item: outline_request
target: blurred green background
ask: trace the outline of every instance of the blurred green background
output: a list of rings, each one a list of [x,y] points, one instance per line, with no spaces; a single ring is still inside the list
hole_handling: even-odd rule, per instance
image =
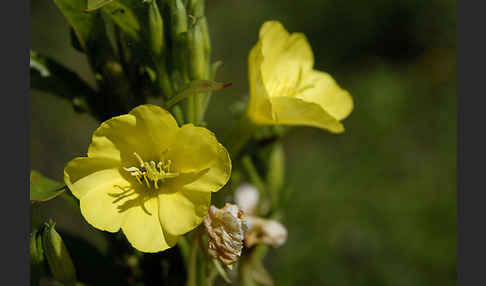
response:
[[[213,97],[207,118],[210,128],[220,135],[230,126],[231,113],[228,106],[247,95],[247,57],[249,50],[257,40],[259,27],[265,20],[280,20],[290,32],[305,32],[314,51],[316,68],[331,73],[341,86],[350,91],[355,101],[355,108],[350,117],[344,121],[346,132],[341,135],[333,135],[316,129],[303,127],[295,128],[285,139],[287,162],[287,186],[294,190],[284,221],[289,231],[288,241],[283,247],[271,251],[266,263],[278,285],[377,285],[456,285],[456,154],[457,122],[456,101],[456,2],[448,0],[367,0],[208,0],[207,13],[213,45],[213,60],[223,60],[224,64],[217,76],[218,81],[231,81],[234,85]],[[97,127],[97,122],[85,114],[76,114],[69,103],[48,94],[31,91],[30,148],[31,168],[61,181],[63,167],[69,160],[86,152],[92,131]],[[31,0],[31,48],[54,58],[76,71],[90,83],[94,82],[85,57],[70,46],[68,24],[51,1]],[[79,213],[74,213],[62,202],[56,200],[39,206],[35,213],[43,217],[53,217],[62,231],[88,239],[102,251],[104,241],[99,233],[84,222]]]

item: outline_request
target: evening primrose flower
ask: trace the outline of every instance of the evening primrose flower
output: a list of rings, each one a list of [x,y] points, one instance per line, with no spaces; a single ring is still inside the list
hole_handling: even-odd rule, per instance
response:
[[[81,213],[88,223],[101,230],[116,232],[121,229],[133,247],[144,252],[159,252],[171,247],[177,242],[177,238],[198,226],[208,211],[212,192],[216,192],[224,186],[230,177],[231,165],[229,154],[209,130],[189,124],[179,127],[173,117],[166,110],[154,105],[142,105],[133,109],[130,113],[112,118],[102,123],[94,133],[86,157],[78,157],[68,163],[64,171],[64,180],[71,191],[80,201]]]
[[[305,36],[300,33],[289,34],[280,22],[274,21],[264,22],[260,30],[258,43],[251,49],[249,56],[249,72],[250,98],[248,110],[248,116],[257,124],[268,124],[305,125],[328,130],[334,133],[339,133],[345,131],[340,121],[349,115],[353,108],[353,100],[347,91],[341,88],[329,74],[313,69],[314,61],[312,50]]]

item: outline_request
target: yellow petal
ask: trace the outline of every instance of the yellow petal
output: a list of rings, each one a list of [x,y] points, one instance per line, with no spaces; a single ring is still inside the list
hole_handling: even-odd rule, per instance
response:
[[[263,24],[260,30],[260,38],[262,54],[264,59],[261,65],[262,76],[266,89],[270,96],[283,96],[287,93],[293,93],[299,82],[302,73],[312,69],[314,62],[312,50],[304,34],[300,33],[295,33],[289,34],[279,22],[274,21],[270,21]]]
[[[134,191],[131,186],[126,180],[119,176],[119,180],[105,181],[98,180],[97,186],[84,194],[80,199],[80,205],[81,213],[88,223],[99,229],[114,232],[119,230],[126,214],[127,205],[137,198],[138,194]],[[87,180],[94,180],[92,177],[98,174],[112,172],[112,170],[109,169],[101,171],[79,180],[75,184],[80,183],[80,184]]]
[[[225,148],[220,144],[217,144],[218,151],[215,155],[215,159],[214,163],[210,168],[194,173],[184,173],[180,175],[172,180],[165,183],[164,187],[174,191],[184,190],[185,191],[214,192],[219,191],[228,181],[231,175],[231,170],[232,166],[229,154]]]
[[[143,129],[147,132],[147,136],[150,137],[153,148],[162,152],[166,150],[172,143],[175,139],[175,137],[179,128],[176,121],[169,112],[156,105],[147,104],[145,105],[140,105],[129,112],[137,118],[137,124],[139,124],[139,128]]]
[[[312,126],[328,130],[334,133],[340,133],[344,131],[344,128],[341,123],[324,110],[318,104],[304,101],[301,99],[293,97],[273,97],[271,100],[274,111],[275,123],[278,124],[303,125]]]
[[[188,232],[198,226],[202,221],[203,217],[207,214],[211,198],[211,193],[207,192],[185,191],[179,191],[177,192],[159,194],[159,215],[163,228],[169,233],[173,235],[181,235]]]
[[[177,241],[178,237],[164,232],[161,225],[158,214],[159,210],[158,201],[157,197],[152,197],[144,202],[140,199],[135,202],[133,206],[129,208],[126,212],[124,221],[121,227],[127,239],[133,247],[143,252],[159,252],[174,246]]]
[[[261,43],[257,43],[250,51],[248,62],[249,68],[249,75],[250,97],[248,107],[248,117],[252,119],[255,123],[266,124],[273,122],[272,113],[272,109],[268,94],[264,85],[261,73],[261,66],[263,59],[261,48]]]
[[[102,123],[98,129],[94,132],[91,144],[88,151],[88,157],[112,158],[124,162],[124,165],[132,165],[139,163],[132,153],[136,152],[145,160],[157,160],[162,152],[164,152],[172,142],[177,131],[177,124],[170,114],[161,108],[154,105],[142,105],[132,110],[129,114],[122,115],[112,118]]]
[[[220,153],[220,145],[212,132],[205,128],[201,127],[197,127],[191,124],[186,124],[181,127],[178,132],[173,146],[170,147],[168,152],[165,156],[165,158],[172,161],[174,172],[184,173],[197,172],[202,171],[214,165]]]
[[[109,159],[81,157],[77,157],[69,162],[64,169],[64,181],[73,194],[79,199],[89,192],[98,188],[103,188],[104,185],[109,185],[114,182],[118,182],[121,177],[118,169],[120,165],[118,161]]]
[[[314,70],[304,74],[301,86],[303,87],[303,91],[298,94],[297,97],[307,101],[313,102],[318,104],[332,116],[338,120],[341,120],[347,117],[353,109],[353,102],[352,98],[348,92],[340,87],[330,75],[324,72]]]

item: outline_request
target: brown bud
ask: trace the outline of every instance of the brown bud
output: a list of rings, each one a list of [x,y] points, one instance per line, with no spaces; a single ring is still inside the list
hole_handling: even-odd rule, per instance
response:
[[[221,210],[211,205],[208,214],[203,221],[208,233],[209,246],[208,251],[213,258],[218,259],[231,269],[232,265],[236,263],[241,253],[243,246],[244,234],[246,230],[246,224],[243,218],[243,212],[235,205],[229,204],[227,203]]]

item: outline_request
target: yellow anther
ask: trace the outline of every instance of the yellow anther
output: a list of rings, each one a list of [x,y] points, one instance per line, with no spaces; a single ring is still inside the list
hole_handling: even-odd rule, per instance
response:
[[[170,172],[171,160],[154,162],[156,161],[143,161],[141,157],[134,151],[134,156],[136,157],[140,164],[139,168],[136,167],[122,168],[130,173],[130,175],[134,176],[139,183],[143,185],[142,177],[145,184],[148,188],[152,188],[151,183],[152,182],[155,189],[159,189],[159,181],[163,182],[167,179],[176,177],[180,174],[177,172]]]

